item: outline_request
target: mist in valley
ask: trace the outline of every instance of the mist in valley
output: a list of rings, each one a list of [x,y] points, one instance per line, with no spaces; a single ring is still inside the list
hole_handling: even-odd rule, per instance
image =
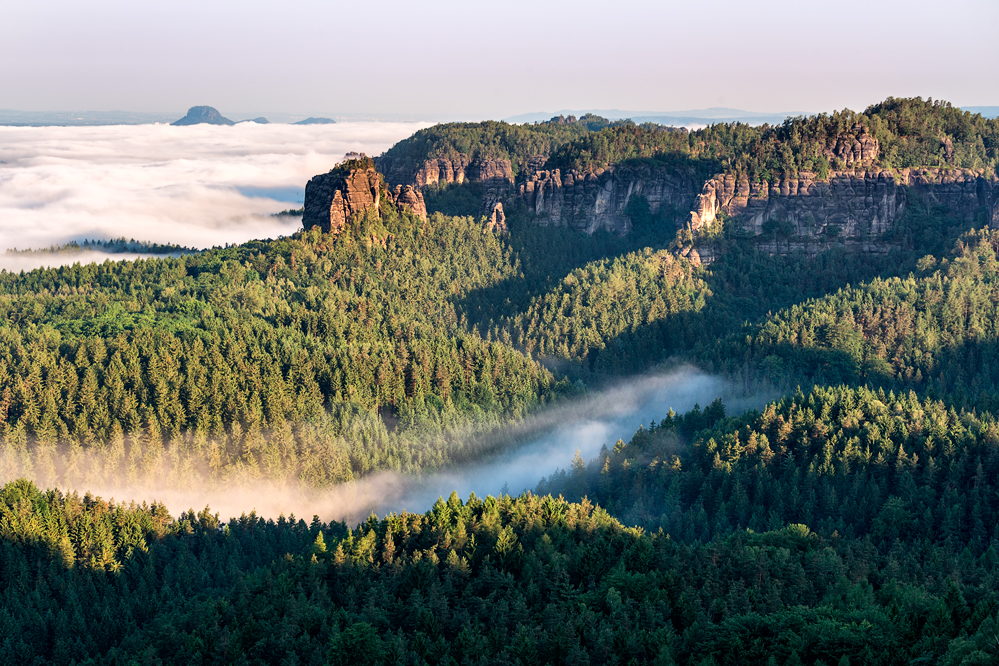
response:
[[[19,464],[16,453],[0,455],[0,474],[5,482],[24,475],[41,487],[59,487],[66,492],[87,493],[118,502],[163,502],[174,517],[187,510],[208,508],[224,520],[253,512],[262,517],[275,519],[282,515],[310,520],[315,514],[325,521],[341,520],[354,525],[373,513],[425,512],[441,497],[446,498],[454,491],[464,499],[473,493],[481,497],[507,492],[513,495],[536,488],[540,480],[561,468],[566,470],[577,452],[587,461],[598,455],[602,446],[612,447],[619,438],[628,441],[639,427],[663,419],[671,408],[679,414],[722,398],[729,415],[762,406],[766,396],[745,396],[728,382],[687,365],[664,373],[634,377],[608,389],[542,411],[513,426],[476,436],[474,444],[483,454],[475,463],[424,475],[407,475],[389,471],[375,472],[360,479],[321,490],[295,482],[236,477],[179,487],[171,483],[170,478],[209,478],[208,469],[173,477],[168,462],[126,484],[104,483],[79,449],[44,460],[30,467]]]
[[[676,413],[685,413],[698,404],[704,408],[718,397],[725,403],[728,414],[763,405],[763,396],[744,397],[727,381],[687,365],[664,373],[630,378],[609,389],[589,395],[576,402],[540,413],[504,433],[508,439],[521,439],[524,433],[537,433],[521,444],[474,464],[421,477],[401,477],[384,491],[382,500],[372,507],[376,514],[403,511],[426,511],[440,497],[446,498],[454,490],[463,498],[474,492],[477,496],[497,495],[503,492],[515,495],[536,488],[541,478],[561,469],[567,469],[577,452],[587,462],[598,455],[604,445],[611,449],[619,438],[628,442],[640,426],[648,427],[651,421],[661,421],[671,408]]]

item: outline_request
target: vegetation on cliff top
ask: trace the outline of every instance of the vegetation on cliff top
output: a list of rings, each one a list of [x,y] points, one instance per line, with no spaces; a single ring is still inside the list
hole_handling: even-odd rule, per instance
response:
[[[505,122],[486,121],[479,123],[445,123],[421,130],[410,137],[398,143],[377,159],[378,167],[384,174],[404,173],[411,177],[428,159],[437,158],[455,159],[464,156],[474,160],[509,159],[515,174],[519,173],[530,159],[549,154],[554,147],[585,134],[589,131],[585,126],[577,124],[535,125],[512,125]]]
[[[987,119],[942,102],[917,98],[890,98],[859,113],[848,110],[787,119],[780,125],[751,126],[741,123],[723,123],[689,132],[650,123],[639,125],[630,122],[600,123],[594,119],[521,125],[492,122],[444,124],[425,129],[390,149],[378,161],[384,171],[404,167],[413,173],[428,159],[439,157],[503,158],[511,160],[517,174],[531,158],[544,157],[544,168],[586,172],[625,162],[649,160],[697,169],[705,177],[721,171],[747,177],[752,181],[769,181],[808,172],[825,179],[829,170],[855,166],[833,153],[838,139],[869,135],[879,143],[878,156],[864,165],[873,168],[947,167],[994,170],[999,163],[999,119]]]

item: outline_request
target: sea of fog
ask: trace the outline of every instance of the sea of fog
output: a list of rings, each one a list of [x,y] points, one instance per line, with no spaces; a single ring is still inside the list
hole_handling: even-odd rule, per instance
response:
[[[21,270],[72,262],[135,258],[134,254],[5,255],[9,248],[46,248],[76,240],[122,238],[199,248],[288,235],[301,228],[300,218],[290,216],[274,217],[273,213],[302,206],[305,183],[313,176],[327,171],[352,150],[376,156],[427,124],[375,122],[351,122],[332,125],[239,124],[234,126],[201,125],[182,127],[159,125],[76,127],[0,127],[0,269]]]

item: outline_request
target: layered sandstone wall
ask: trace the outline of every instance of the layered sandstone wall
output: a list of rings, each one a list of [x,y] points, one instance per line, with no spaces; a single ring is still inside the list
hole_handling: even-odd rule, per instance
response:
[[[660,216],[670,235],[676,227],[689,226],[695,233],[713,226],[723,211],[734,226],[747,235],[764,235],[764,225],[771,220],[784,223],[784,237],[793,236],[800,247],[785,242],[786,251],[800,250],[811,253],[832,239],[863,252],[881,252],[871,244],[893,229],[914,194],[931,206],[945,206],[950,214],[972,220],[984,209],[993,228],[999,229],[999,184],[995,175],[980,170],[936,168],[881,170],[874,167],[881,151],[878,142],[859,125],[831,140],[823,155],[850,168],[830,171],[824,180],[807,171],[769,184],[725,173],[704,181],[695,170],[649,163],[615,165],[589,172],[544,170],[544,155],[527,163],[515,186],[511,162],[504,159],[477,160],[465,155],[427,160],[413,172],[381,162],[395,188],[389,191],[369,158],[355,155],[360,168],[335,170],[311,180],[307,188],[304,220],[307,228],[317,225],[334,232],[343,229],[353,214],[377,205],[382,195],[426,217],[422,188],[442,184],[483,183],[481,213],[489,218],[487,229],[505,228],[496,206],[513,198],[521,198],[539,225],[563,226],[590,234],[602,229],[622,236],[631,232],[631,221],[626,212],[632,196],[644,196],[653,215],[666,210],[670,215]]]
[[[770,220],[790,222],[794,235],[806,238],[819,238],[835,227],[836,233],[848,238],[870,238],[890,231],[904,211],[911,193],[923,198],[929,206],[945,206],[951,214],[971,220],[984,208],[992,227],[999,227],[999,187],[995,176],[986,177],[981,170],[945,169],[861,170],[831,171],[826,180],[817,180],[812,173],[803,172],[797,178],[780,180],[777,184],[752,183],[745,177],[738,179],[731,175],[718,176],[706,182],[690,216],[690,225],[695,231],[711,226],[723,210],[731,219],[734,225],[750,235],[763,234],[763,225]]]
[[[600,229],[624,236],[631,230],[631,219],[624,213],[631,196],[640,195],[647,199],[652,213],[658,213],[664,205],[672,209],[689,210],[703,183],[692,173],[673,168],[650,166],[612,166],[587,173],[569,170],[563,174],[559,169],[534,171],[519,185],[515,193],[525,201],[539,224],[568,227],[591,234]]]

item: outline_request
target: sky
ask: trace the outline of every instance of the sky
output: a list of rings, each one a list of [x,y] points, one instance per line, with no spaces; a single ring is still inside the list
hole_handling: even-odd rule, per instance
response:
[[[271,113],[425,120],[502,118],[539,110],[610,108],[665,112],[723,106],[758,112],[812,112],[846,108],[859,110],[888,96],[918,96],[949,100],[959,106],[999,105],[999,70],[996,66],[995,36],[999,25],[999,3],[994,0],[845,0],[820,3],[782,0],[690,2],[603,1],[478,3],[430,0],[420,3],[386,0],[377,3],[329,1],[187,0],[153,3],[130,0],[12,0],[0,4],[0,109],[40,111],[111,110],[178,113],[198,104],[212,105],[231,118]]]

